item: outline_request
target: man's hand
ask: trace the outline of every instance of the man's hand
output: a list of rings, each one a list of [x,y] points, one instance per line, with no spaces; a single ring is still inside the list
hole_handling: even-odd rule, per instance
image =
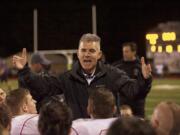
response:
[[[25,65],[27,62],[27,57],[26,48],[23,48],[22,53],[22,55],[20,56],[14,55],[12,60],[13,64],[13,66],[19,70],[23,69]]]
[[[151,66],[149,63],[148,66],[145,62],[144,57],[141,57],[141,61],[142,73],[144,78],[147,79],[151,76],[151,70],[152,72]]]

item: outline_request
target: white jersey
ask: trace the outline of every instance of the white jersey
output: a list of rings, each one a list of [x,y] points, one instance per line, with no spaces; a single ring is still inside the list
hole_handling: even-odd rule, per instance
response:
[[[38,121],[39,115],[37,114],[22,114],[24,115],[15,116],[17,117],[12,118],[11,127],[11,135],[40,135],[38,129]]]
[[[105,135],[108,129],[112,123],[112,122],[116,120],[118,118],[109,118],[107,119],[80,119],[73,121],[71,133],[71,135]]]

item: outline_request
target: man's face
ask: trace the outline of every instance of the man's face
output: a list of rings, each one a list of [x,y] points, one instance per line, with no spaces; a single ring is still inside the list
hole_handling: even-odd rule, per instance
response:
[[[6,93],[0,88],[0,103],[1,105],[4,101],[6,97]]]
[[[38,73],[42,72],[43,68],[41,64],[37,63],[38,64],[31,64],[31,70],[36,73]]]
[[[26,109],[27,112],[25,113],[36,114],[37,112],[35,103],[37,102],[32,98],[31,94],[28,94],[26,97],[26,103],[25,103],[27,110]]]
[[[77,52],[78,58],[82,67],[84,71],[88,73],[92,73],[95,69],[98,61],[101,57],[102,53],[100,50],[100,46],[98,42],[81,42],[79,46],[78,53]]]
[[[134,60],[136,53],[137,52],[133,52],[130,47],[131,46],[124,46],[123,49],[123,59],[126,61],[130,61]]]

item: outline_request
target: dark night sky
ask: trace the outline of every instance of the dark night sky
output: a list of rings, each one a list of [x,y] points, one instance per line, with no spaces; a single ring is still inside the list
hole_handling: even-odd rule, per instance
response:
[[[1,19],[0,24],[0,56],[5,57],[10,55],[19,51],[25,46],[29,51],[33,51],[33,9],[36,8],[38,9],[38,19],[39,31],[38,35],[39,39],[39,49],[77,49],[79,39],[83,33],[92,32],[91,23],[91,7],[92,3],[95,3],[97,7],[97,30],[98,34],[102,39],[102,48],[109,62],[112,62],[118,59],[121,55],[121,51],[120,46],[123,42],[128,41],[133,41],[137,42],[138,46],[138,51],[140,56],[145,55],[145,33],[153,27],[157,26],[158,23],[170,21],[180,21],[180,2],[167,1],[159,0],[138,0],[140,1],[132,0],[122,0],[119,2],[115,2],[111,1],[103,2],[102,0],[92,1],[85,0],[71,1],[73,0],[55,1],[55,0],[50,2],[44,1],[31,0],[27,1],[20,1],[12,2],[13,1],[0,2],[0,15]]]

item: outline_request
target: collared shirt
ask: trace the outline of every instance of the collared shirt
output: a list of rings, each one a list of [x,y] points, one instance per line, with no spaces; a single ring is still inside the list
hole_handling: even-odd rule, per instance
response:
[[[88,83],[89,86],[90,84],[95,77],[95,69],[94,72],[91,74],[87,74],[82,71],[83,74]]]

